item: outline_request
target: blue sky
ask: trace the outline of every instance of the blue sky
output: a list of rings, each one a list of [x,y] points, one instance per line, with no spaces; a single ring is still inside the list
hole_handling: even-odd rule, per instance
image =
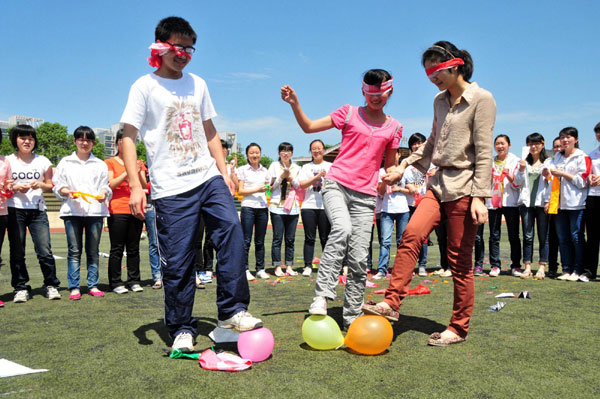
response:
[[[260,143],[265,154],[274,158],[279,141],[289,141],[295,145],[295,156],[308,154],[308,143],[316,137],[331,145],[340,142],[340,132],[335,130],[307,136],[297,127],[289,106],[281,101],[278,88],[289,83],[298,93],[303,108],[311,118],[322,117],[343,104],[362,105],[361,76],[368,68],[385,68],[394,74],[394,93],[385,110],[404,125],[405,138],[417,131],[428,135],[431,129],[432,101],[438,89],[428,81],[420,64],[420,54],[436,40],[448,40],[472,53],[475,66],[473,80],[493,93],[498,107],[495,134],[506,133],[512,138],[512,151],[519,156],[527,134],[538,131],[551,141],[564,126],[575,126],[579,130],[581,148],[589,152],[597,146],[592,127],[600,121],[598,27],[600,1],[463,1],[459,2],[357,1],[169,1],[19,1],[2,2],[3,61],[0,65],[0,121],[14,114],[33,116],[67,125],[70,133],[79,125],[107,128],[119,121],[130,86],[139,76],[153,71],[146,62],[156,23],[164,16],[177,15],[189,20],[199,36],[194,57],[186,70],[206,79],[218,116],[214,121],[219,131],[237,131],[242,147],[253,141]]]

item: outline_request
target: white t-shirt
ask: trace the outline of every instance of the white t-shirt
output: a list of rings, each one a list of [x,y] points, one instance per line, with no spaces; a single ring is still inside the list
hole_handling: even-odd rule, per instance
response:
[[[238,168],[236,172],[238,178],[240,182],[244,181],[244,189],[254,189],[270,183],[271,178],[267,169],[263,166],[259,164],[259,168],[257,169],[253,168],[249,163]],[[241,207],[260,208],[267,208],[267,201],[265,192],[258,192],[244,196],[241,203]]]
[[[26,163],[18,159],[14,153],[6,157],[9,160],[12,172],[12,177],[15,185],[20,184],[26,184],[35,181],[44,182],[44,173],[53,166],[50,161],[44,156],[36,154],[30,163]],[[38,209],[42,211],[46,211],[46,206],[43,194],[42,189],[31,189],[25,193],[19,192],[15,192],[12,198],[7,199],[7,206],[22,209]]]
[[[426,174],[421,172],[414,166],[411,165],[406,168],[403,178],[405,184],[413,184],[417,189],[419,194],[423,197],[426,193]],[[415,196],[411,195],[406,195],[408,205],[414,208],[415,204]]]
[[[387,186],[387,191],[383,197],[381,211],[383,212],[396,214],[409,212],[408,204],[406,195],[400,192],[391,192],[391,186]],[[381,168],[379,174],[379,182],[381,182],[383,177],[386,173],[384,169],[385,168]],[[398,186],[404,186],[404,178],[395,184]]]
[[[305,189],[305,197],[301,207],[304,209],[324,209],[323,201],[321,193],[323,177],[316,181],[310,186]],[[302,181],[310,179],[317,175],[324,170],[328,172],[331,166],[331,162],[323,161],[320,164],[314,164],[313,162],[303,165],[299,176],[298,180]]]
[[[278,160],[271,163],[268,172],[271,177],[274,181],[271,188],[271,199],[269,209],[270,212],[277,214],[297,215],[299,212],[298,199],[294,200],[293,206],[291,210],[287,212],[284,208],[285,200],[281,201],[281,186],[282,184],[281,175],[284,171],[284,167]],[[299,182],[298,177],[301,169],[299,165],[291,163],[289,168],[291,177],[294,181],[286,183],[287,188],[286,191],[286,199],[293,186],[294,187],[299,187]]]
[[[592,165],[591,173],[595,175],[600,175],[600,147],[592,151],[589,155]],[[600,196],[600,186],[594,186],[593,188],[590,184],[588,195],[591,196]]]
[[[121,119],[121,123],[127,123],[137,128],[146,148],[150,179],[152,186],[151,196],[153,200],[186,192],[200,185],[209,179],[220,174],[209,151],[202,123],[216,116],[205,81],[196,75],[185,73],[180,79],[165,79],[153,74],[143,75],[131,87],[127,104]]]

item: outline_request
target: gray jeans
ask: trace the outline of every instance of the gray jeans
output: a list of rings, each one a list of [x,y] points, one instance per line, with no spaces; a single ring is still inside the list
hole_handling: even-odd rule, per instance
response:
[[[376,197],[361,193],[347,188],[333,181],[326,179],[322,193],[325,210],[332,226],[319,266],[315,291],[315,295],[332,299],[336,297],[336,286],[343,261],[347,253],[347,261],[348,271],[343,310],[343,318],[344,326],[347,327],[358,317],[362,314],[361,308],[363,304],[366,279],[366,268],[369,244],[375,206]]]

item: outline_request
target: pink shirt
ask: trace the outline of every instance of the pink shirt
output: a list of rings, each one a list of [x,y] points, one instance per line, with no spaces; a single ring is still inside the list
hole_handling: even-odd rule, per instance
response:
[[[11,169],[9,161],[3,156],[0,156],[0,182],[3,187],[7,179],[11,179]],[[0,216],[8,214],[6,202],[6,198],[0,194]]]
[[[344,105],[330,114],[335,127],[342,131],[342,142],[338,155],[326,176],[327,179],[333,180],[347,188],[369,195],[376,196],[379,170],[386,149],[398,149],[402,133],[402,125],[395,119],[390,117],[383,125],[374,125],[369,123],[360,108],[348,105]]]

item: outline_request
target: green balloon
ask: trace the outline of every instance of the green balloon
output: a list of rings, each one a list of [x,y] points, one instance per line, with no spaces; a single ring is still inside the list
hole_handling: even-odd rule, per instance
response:
[[[302,328],[302,335],[306,343],[311,347],[318,350],[329,350],[338,348],[344,344],[344,338],[338,325],[335,320],[328,316],[318,315],[312,315],[304,321]]]

